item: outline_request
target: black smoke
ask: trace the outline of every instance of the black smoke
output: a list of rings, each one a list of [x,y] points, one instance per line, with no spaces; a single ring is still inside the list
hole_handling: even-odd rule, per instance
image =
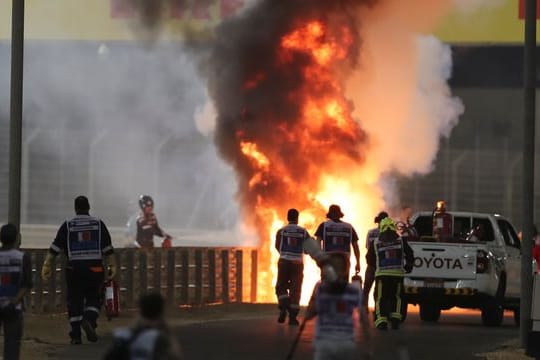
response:
[[[315,88],[305,88],[312,85],[312,79],[302,71],[314,60],[303,51],[294,52],[285,66],[278,61],[281,40],[283,36],[311,21],[320,21],[327,26],[326,36],[339,37],[345,26],[353,37],[353,43],[348,49],[347,57],[332,68],[336,80],[341,83],[358,64],[358,59],[361,48],[359,9],[364,6],[374,6],[375,0],[265,0],[257,3],[238,16],[225,21],[217,27],[210,55],[203,67],[208,84],[208,90],[216,108],[217,114],[215,141],[222,157],[236,169],[239,185],[238,195],[245,209],[251,210],[265,199],[264,205],[274,206],[290,197],[298,199],[298,190],[318,176],[321,168],[333,169],[335,157],[346,157],[352,162],[359,163],[363,161],[362,146],[366,141],[366,136],[357,125],[352,134],[338,128],[330,122],[315,133],[304,133],[300,122],[302,109],[306,94],[322,97],[333,93],[337,90],[326,82]],[[240,150],[239,140],[255,142],[260,150],[271,159],[271,170],[265,174],[265,180],[250,190],[248,184],[257,170],[252,163]],[[309,207],[311,200],[305,197],[305,203],[290,205]],[[313,144],[309,147],[301,146],[307,140]],[[257,86],[245,86],[252,82]],[[354,106],[349,102],[349,111]]]

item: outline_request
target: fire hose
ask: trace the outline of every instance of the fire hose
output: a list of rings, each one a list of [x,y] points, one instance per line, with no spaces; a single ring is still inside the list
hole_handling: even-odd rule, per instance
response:
[[[365,354],[365,359],[369,360],[373,358],[373,345],[370,334],[369,327],[370,329],[369,322],[369,313],[367,304],[362,304],[359,309],[359,314],[360,326],[364,341],[367,347]],[[352,282],[356,282],[361,290],[363,289],[363,282],[362,278],[359,274],[359,272],[355,272],[355,274],[352,278]]]
[[[301,323],[299,330],[290,349],[288,354],[286,358],[286,360],[292,360],[298,344],[304,330],[307,322],[309,320],[306,316]]]

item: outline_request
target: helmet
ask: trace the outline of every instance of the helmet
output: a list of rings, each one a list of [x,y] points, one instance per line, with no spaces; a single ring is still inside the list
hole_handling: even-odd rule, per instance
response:
[[[139,205],[142,210],[147,207],[152,207],[154,206],[154,202],[152,198],[148,195],[141,195],[139,198]]]
[[[375,223],[379,224],[383,219],[388,217],[388,213],[384,211],[381,211],[374,219],[374,223]]]
[[[388,217],[381,220],[379,227],[380,225],[380,232],[391,231],[396,231],[396,225],[394,221],[390,218]]]

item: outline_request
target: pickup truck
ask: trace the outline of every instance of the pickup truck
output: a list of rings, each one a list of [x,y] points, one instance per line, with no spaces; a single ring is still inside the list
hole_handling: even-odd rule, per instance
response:
[[[500,215],[468,212],[451,212],[453,235],[442,242],[432,235],[432,212],[420,212],[412,216],[411,220],[419,235],[418,240],[408,242],[414,251],[414,266],[412,272],[407,274],[404,279],[404,304],[418,304],[420,317],[423,321],[434,322],[439,320],[442,310],[447,310],[453,307],[480,309],[482,322],[485,326],[499,326],[502,322],[504,309],[513,310],[516,324],[519,320],[520,276],[521,260],[520,241],[511,223]],[[469,231],[482,226],[484,230],[481,238],[473,237],[474,241],[470,241]]]

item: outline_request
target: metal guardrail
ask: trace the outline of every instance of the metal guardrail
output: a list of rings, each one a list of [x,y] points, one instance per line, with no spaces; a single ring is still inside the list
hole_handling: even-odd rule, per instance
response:
[[[115,249],[119,271],[117,278],[120,288],[119,302],[121,308],[135,308],[139,294],[148,290],[157,290],[164,296],[168,305],[172,307],[215,303],[244,302],[255,302],[257,297],[257,250],[250,248],[213,248],[178,247],[169,249],[156,248],[149,252],[131,248]],[[48,249],[23,249],[30,254],[32,259],[34,287],[25,300],[27,311],[38,313],[58,313],[67,311],[66,303],[65,258],[61,256],[56,258],[53,264],[54,274],[48,282],[42,281],[40,273]]]

